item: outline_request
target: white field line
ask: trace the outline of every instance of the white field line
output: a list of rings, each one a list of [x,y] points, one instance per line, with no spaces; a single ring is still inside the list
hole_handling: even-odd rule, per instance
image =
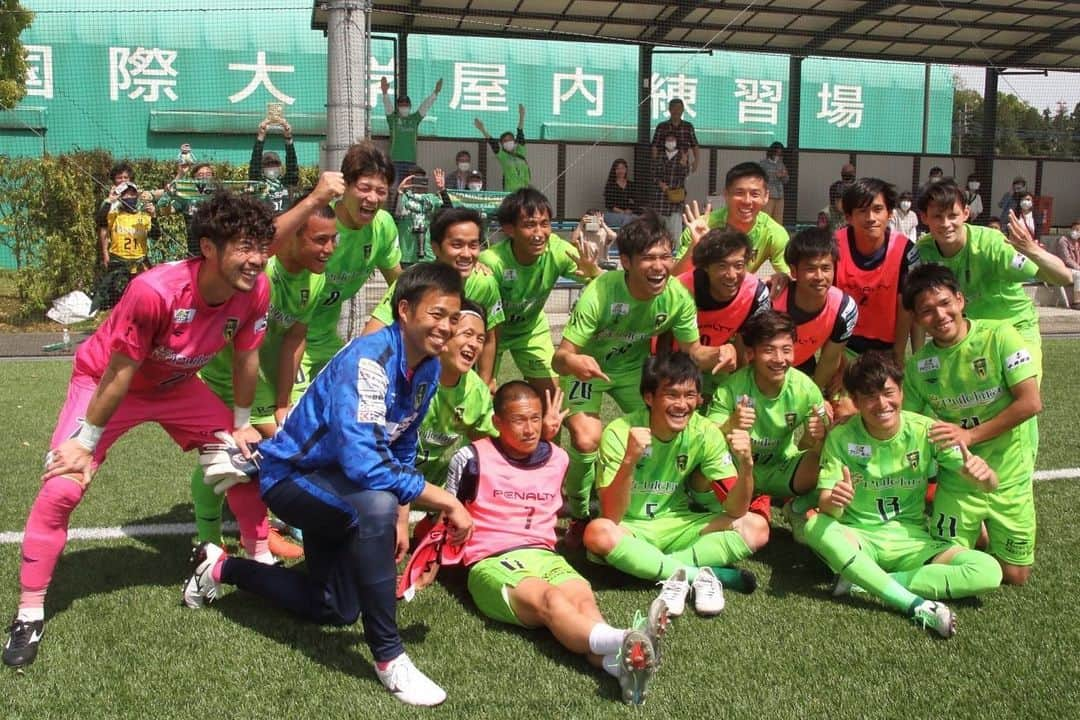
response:
[[[195,523],[167,523],[163,524],[137,524],[108,527],[86,528],[70,528],[68,535],[68,540],[108,540],[139,537],[195,535],[196,531]],[[1036,471],[1033,476],[1034,481],[1069,479],[1080,478],[1080,467]],[[23,532],[0,532],[0,544],[22,544]],[[415,523],[424,517],[425,513],[413,510],[410,514],[410,522]],[[222,529],[227,532],[237,532],[236,522],[225,522]]]

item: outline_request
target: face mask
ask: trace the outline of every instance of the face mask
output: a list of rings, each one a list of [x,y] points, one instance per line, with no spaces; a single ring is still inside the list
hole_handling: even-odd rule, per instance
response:
[[[855,178],[853,175],[842,175],[841,178],[844,183],[850,183],[854,182]]]
[[[677,141],[669,141],[665,143],[665,149],[668,151],[673,151],[677,149]]]
[[[1023,191],[1024,190],[1026,186],[1023,184],[1015,184],[1014,183],[1013,188],[1014,193],[1018,193]]]
[[[276,179],[280,176],[281,172],[281,168],[276,166],[273,166],[264,168],[263,173],[266,179]]]
[[[502,148],[508,153],[512,153],[516,147],[516,142],[513,140],[509,140],[502,143]]]
[[[981,184],[977,181],[969,181],[968,186],[969,190],[973,191],[973,192],[978,190]]]
[[[411,106],[398,106],[397,111],[399,116],[403,118],[408,117],[411,113]]]
[[[1069,235],[1072,240],[1076,240],[1080,239],[1080,229],[1072,229],[1069,234]]]
[[[129,212],[136,212],[138,205],[138,198],[121,198],[120,203],[122,208]]]
[[[475,191],[483,190],[482,189],[482,185],[474,183],[470,183],[468,186],[468,190]]]
[[[1030,200],[1021,200],[1020,207],[1024,210],[1030,210],[1033,206],[1033,202]]]
[[[907,212],[911,207],[911,201],[906,200],[899,202],[899,206],[902,211]]]
[[[213,184],[211,179],[199,178],[195,178],[194,184],[198,192],[205,194],[213,194]]]
[[[460,162],[456,164],[459,172],[465,173],[470,171],[471,167],[471,162]]]
[[[936,183],[941,181],[942,177],[943,176],[938,176],[934,175],[936,176],[930,176],[929,178],[929,182],[932,183]]]

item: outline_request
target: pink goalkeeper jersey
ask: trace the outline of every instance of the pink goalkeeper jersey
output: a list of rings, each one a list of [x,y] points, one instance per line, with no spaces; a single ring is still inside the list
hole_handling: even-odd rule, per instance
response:
[[[238,351],[254,349],[260,345],[266,329],[269,298],[269,284],[265,274],[261,274],[251,292],[237,292],[222,305],[208,306],[198,293],[197,274],[203,259],[195,258],[156,266],[133,279],[109,317],[88,340],[80,346],[75,356],[73,372],[100,380],[113,353],[120,353],[139,362],[140,366],[131,384],[131,391],[144,392],[178,383],[192,376],[230,341]]]

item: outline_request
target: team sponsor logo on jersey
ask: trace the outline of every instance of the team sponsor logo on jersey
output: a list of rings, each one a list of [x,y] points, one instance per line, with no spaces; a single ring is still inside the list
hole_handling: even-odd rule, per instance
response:
[[[655,317],[654,327],[658,329],[667,321],[668,317],[668,313],[660,313]]]
[[[504,489],[496,488],[492,490],[492,497],[531,502],[546,502],[555,499],[555,493],[551,492],[542,492],[514,489]]]
[[[517,278],[517,273],[515,269],[511,268],[505,268],[503,274],[503,282],[516,282]]]
[[[630,309],[628,303],[617,302],[611,304],[609,312],[613,319],[615,318],[628,315]]]
[[[1006,358],[1005,366],[1006,372],[1011,371],[1027,363],[1031,362],[1032,359],[1030,353],[1027,349],[1020,349]]]
[[[917,368],[920,373],[926,373],[939,370],[940,368],[940,359],[935,356],[925,358],[918,361]]]
[[[420,435],[421,440],[428,445],[433,445],[443,447],[447,447],[453,444],[459,439],[460,435],[456,433],[446,433],[435,430],[423,430]]]
[[[234,337],[237,331],[239,324],[239,318],[231,317],[227,319],[223,329],[223,335],[226,341],[231,341]]]
[[[414,410],[418,410],[424,401],[428,386],[428,382],[423,382],[417,388],[413,400]]]
[[[906,458],[910,466],[913,470],[918,468],[920,460],[920,451],[913,451],[906,454]]]
[[[679,472],[685,472],[687,468],[688,462],[688,454],[678,454],[676,461],[676,465]]]
[[[491,306],[488,314],[489,318],[493,316],[503,312],[503,308],[501,300],[496,300]]]
[[[986,379],[988,372],[987,361],[985,357],[980,357],[973,360],[972,365],[973,369],[980,379]]]
[[[264,315],[256,320],[253,326],[253,332],[256,334],[265,332],[267,328],[268,324],[268,316]]]
[[[847,447],[848,454],[853,457],[865,459],[871,458],[872,454],[872,448],[868,445],[849,443]]]
[[[183,308],[174,310],[173,319],[173,324],[184,324],[193,322],[196,315],[196,309],[192,308]]]
[[[464,414],[465,410],[464,406],[460,405],[455,407],[453,415],[455,422],[460,424],[464,424]]]
[[[864,475],[860,472],[852,473],[851,480],[853,487],[857,487],[864,482]]]
[[[364,245],[362,253],[365,259],[370,259],[372,255],[373,251],[373,245],[369,243]]]
[[[793,412],[789,412],[784,414],[785,422],[789,428],[794,428],[796,424],[797,420],[797,414]]]
[[[302,288],[299,293],[300,301],[301,305],[307,305],[310,298],[310,290],[307,288]]]
[[[1027,259],[1021,252],[1015,253],[1011,263],[1012,268],[1019,270],[1023,268]]]

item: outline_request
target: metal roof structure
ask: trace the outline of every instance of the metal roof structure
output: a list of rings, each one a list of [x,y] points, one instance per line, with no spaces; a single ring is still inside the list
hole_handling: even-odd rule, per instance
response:
[[[383,32],[449,34],[632,43],[703,49],[715,49],[993,67],[1080,70],[1080,2],[1069,0],[724,0],[709,2],[639,0],[377,0],[372,3],[371,29]],[[315,0],[312,27],[326,30],[326,0]]]

